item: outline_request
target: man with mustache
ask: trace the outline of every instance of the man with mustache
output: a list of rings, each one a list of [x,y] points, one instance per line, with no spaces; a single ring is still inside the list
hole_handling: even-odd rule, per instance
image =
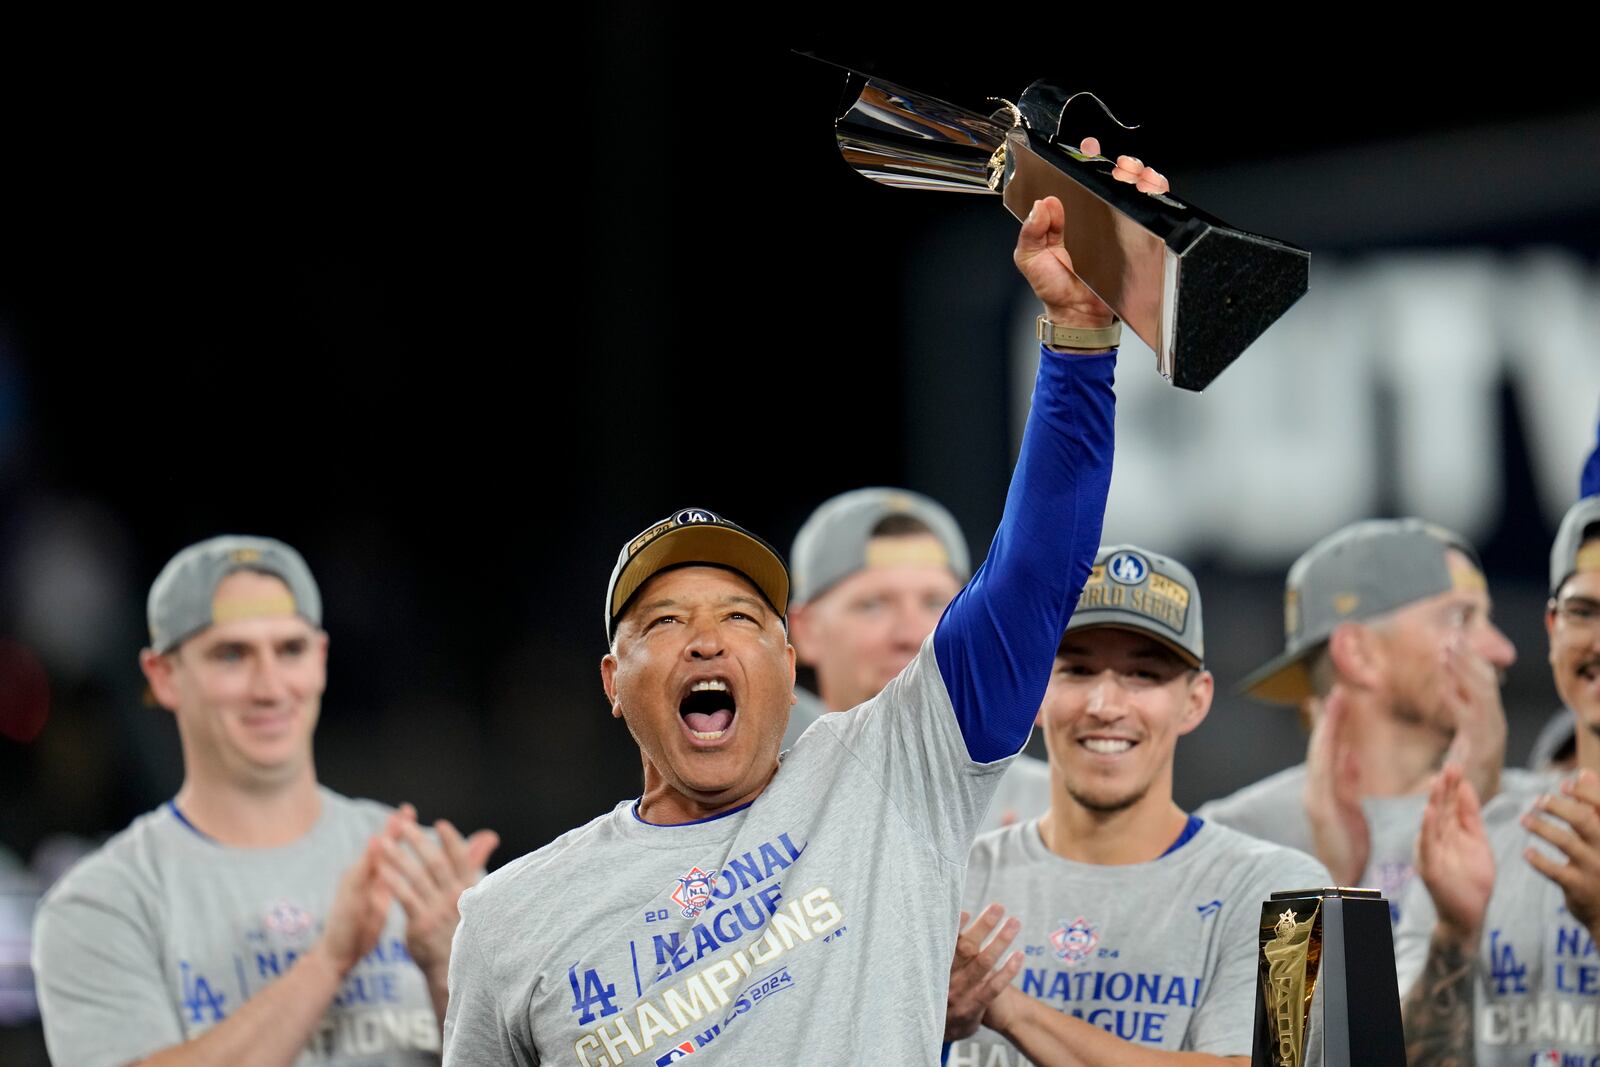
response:
[[[1458,766],[1448,765],[1431,788],[1417,845],[1418,888],[1414,888],[1395,941],[1401,991],[1411,1067],[1472,1063],[1482,1067],[1590,1061],[1600,1046],[1600,964],[1595,945],[1600,933],[1600,496],[1588,496],[1568,510],[1558,530],[1550,558],[1550,595],[1545,614],[1549,661],[1557,692],[1577,720],[1577,774],[1546,779],[1546,789],[1529,804],[1526,797],[1507,794],[1482,807]]]
[[[1054,651],[1094,557],[1110,475],[1114,318],[1074,274],[1061,240],[1065,214],[1058,199],[1037,201],[1022,227],[1013,258],[1047,309],[1039,328],[1046,347],[1005,513],[988,556],[910,665],[866,706],[821,721],[778,761],[793,695],[795,652],[784,629],[790,582],[781,558],[765,542],[704,509],[685,509],[648,528],[624,545],[607,592],[602,683],[613,714],[624,720],[640,749],[644,794],[496,873],[465,897],[452,963],[446,1063],[666,1064],[708,1048],[723,1062],[930,1063],[939,1055],[945,985],[967,849],[1001,772],[1025,741],[1047,683]],[[1166,184],[1130,159],[1121,176],[1154,193]],[[775,467],[782,463],[780,438],[770,435]]]

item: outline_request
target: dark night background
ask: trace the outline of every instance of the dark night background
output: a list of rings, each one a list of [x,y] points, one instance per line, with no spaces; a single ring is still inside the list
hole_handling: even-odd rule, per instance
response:
[[[1035,33],[1010,48],[985,45],[986,17],[915,37],[799,24],[767,30],[658,5],[608,4],[532,29],[497,24],[104,26],[0,35],[0,721],[0,845],[25,859],[53,834],[103,835],[173,794],[182,771],[167,714],[142,706],[136,662],[147,585],[173,550],[217,531],[271,533],[300,547],[322,583],[333,650],[317,753],[326,784],[501,831],[503,863],[638,790],[638,754],[599,693],[602,589],[621,542],[675,507],[711,506],[785,547],[810,508],[830,494],[863,484],[906,484],[949,502],[980,555],[999,514],[1011,453],[1002,350],[1017,296],[1008,259],[1015,225],[994,202],[873,187],[842,165],[831,135],[842,75],[791,50],[807,48],[976,108],[1041,76],[1098,92],[1143,129],[1124,143],[1171,175],[1175,189],[1237,224],[1337,256],[1419,248],[1558,246],[1593,266],[1600,249],[1600,135],[1600,89],[1485,71],[1466,53],[1350,28],[1283,39],[1221,27],[1228,60],[1197,61],[1206,26],[1188,27],[1149,51],[1114,47],[1143,16],[1089,15],[1065,46]],[[1515,763],[1553,702],[1537,615],[1551,523],[1532,498],[1522,408],[1503,395],[1506,491],[1484,555],[1502,618],[1524,654],[1508,683]],[[1300,741],[1290,717],[1226,696],[1179,760],[1179,800],[1192,804],[1293,761]],[[1277,647],[1283,560],[1245,567],[1197,557],[1220,692]],[[937,307],[910,282],[940,228],[974,237],[947,272],[971,299]],[[29,1064],[31,1031],[0,1032],[0,1060]],[[954,354],[913,343],[930,325],[974,344]]]

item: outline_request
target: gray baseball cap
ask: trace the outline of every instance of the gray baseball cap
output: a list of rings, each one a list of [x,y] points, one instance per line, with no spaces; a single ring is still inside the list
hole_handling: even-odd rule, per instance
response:
[[[725,567],[743,575],[755,585],[779,616],[786,616],[789,598],[789,572],[781,556],[766,541],[705,508],[685,508],[646,528],[623,546],[609,582],[606,596],[605,623],[608,642],[615,636],[617,624],[630,599],[655,574],[673,567],[696,564]]]
[[[1315,544],[1290,567],[1285,584],[1285,651],[1246,677],[1238,689],[1262,701],[1294,706],[1315,693],[1306,663],[1341,623],[1373,618],[1429,597],[1461,587],[1466,578],[1452,573],[1446,555],[1451,548],[1461,552],[1478,572],[1476,581],[1482,589],[1481,563],[1471,545],[1452,531],[1416,518],[1362,520],[1344,527]]]
[[[805,604],[845,578],[880,561],[874,557],[873,530],[886,519],[900,514],[916,520],[929,529],[937,543],[937,551],[921,561],[946,565],[963,584],[972,574],[967,544],[956,521],[944,507],[926,496],[904,489],[874,487],[854,490],[831,498],[816,509],[798,531],[791,553],[793,564],[793,602]]]
[[[1600,495],[1582,498],[1570,508],[1561,521],[1552,549],[1550,561],[1550,594],[1555,596],[1565,581],[1578,571],[1600,570],[1600,544],[1585,545],[1586,540],[1600,542],[1600,509]]]
[[[321,626],[322,606],[319,589],[301,555],[290,546],[272,538],[225,534],[189,546],[177,553],[164,567],[152,585],[147,602],[147,616],[152,650],[164,654],[219,620],[213,617],[213,603],[217,585],[228,575],[244,569],[278,577],[287,587],[291,601],[286,605],[316,628]]]
[[[1194,577],[1186,567],[1175,560],[1134,545],[1121,544],[1101,547],[1065,632],[1102,627],[1120,628],[1151,636],[1173,650],[1192,667],[1201,667],[1205,661],[1200,593]]]

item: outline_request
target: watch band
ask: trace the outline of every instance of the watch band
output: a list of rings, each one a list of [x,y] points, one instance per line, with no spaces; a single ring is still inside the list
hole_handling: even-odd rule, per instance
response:
[[[1048,346],[1089,351],[1102,351],[1115,347],[1120,343],[1122,332],[1122,322],[1116,319],[1109,326],[1088,328],[1063,326],[1054,323],[1041,315],[1037,317],[1036,338]]]

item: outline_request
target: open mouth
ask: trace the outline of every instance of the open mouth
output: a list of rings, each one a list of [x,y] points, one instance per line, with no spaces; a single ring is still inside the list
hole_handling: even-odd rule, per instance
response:
[[[736,703],[727,682],[722,679],[706,679],[693,683],[680,701],[680,716],[690,734],[699,741],[715,742],[724,738],[732,726],[736,715]]]
[[[1079,739],[1078,743],[1092,753],[1111,756],[1122,754],[1130,750],[1137,743],[1129,739],[1122,738],[1086,737]]]

